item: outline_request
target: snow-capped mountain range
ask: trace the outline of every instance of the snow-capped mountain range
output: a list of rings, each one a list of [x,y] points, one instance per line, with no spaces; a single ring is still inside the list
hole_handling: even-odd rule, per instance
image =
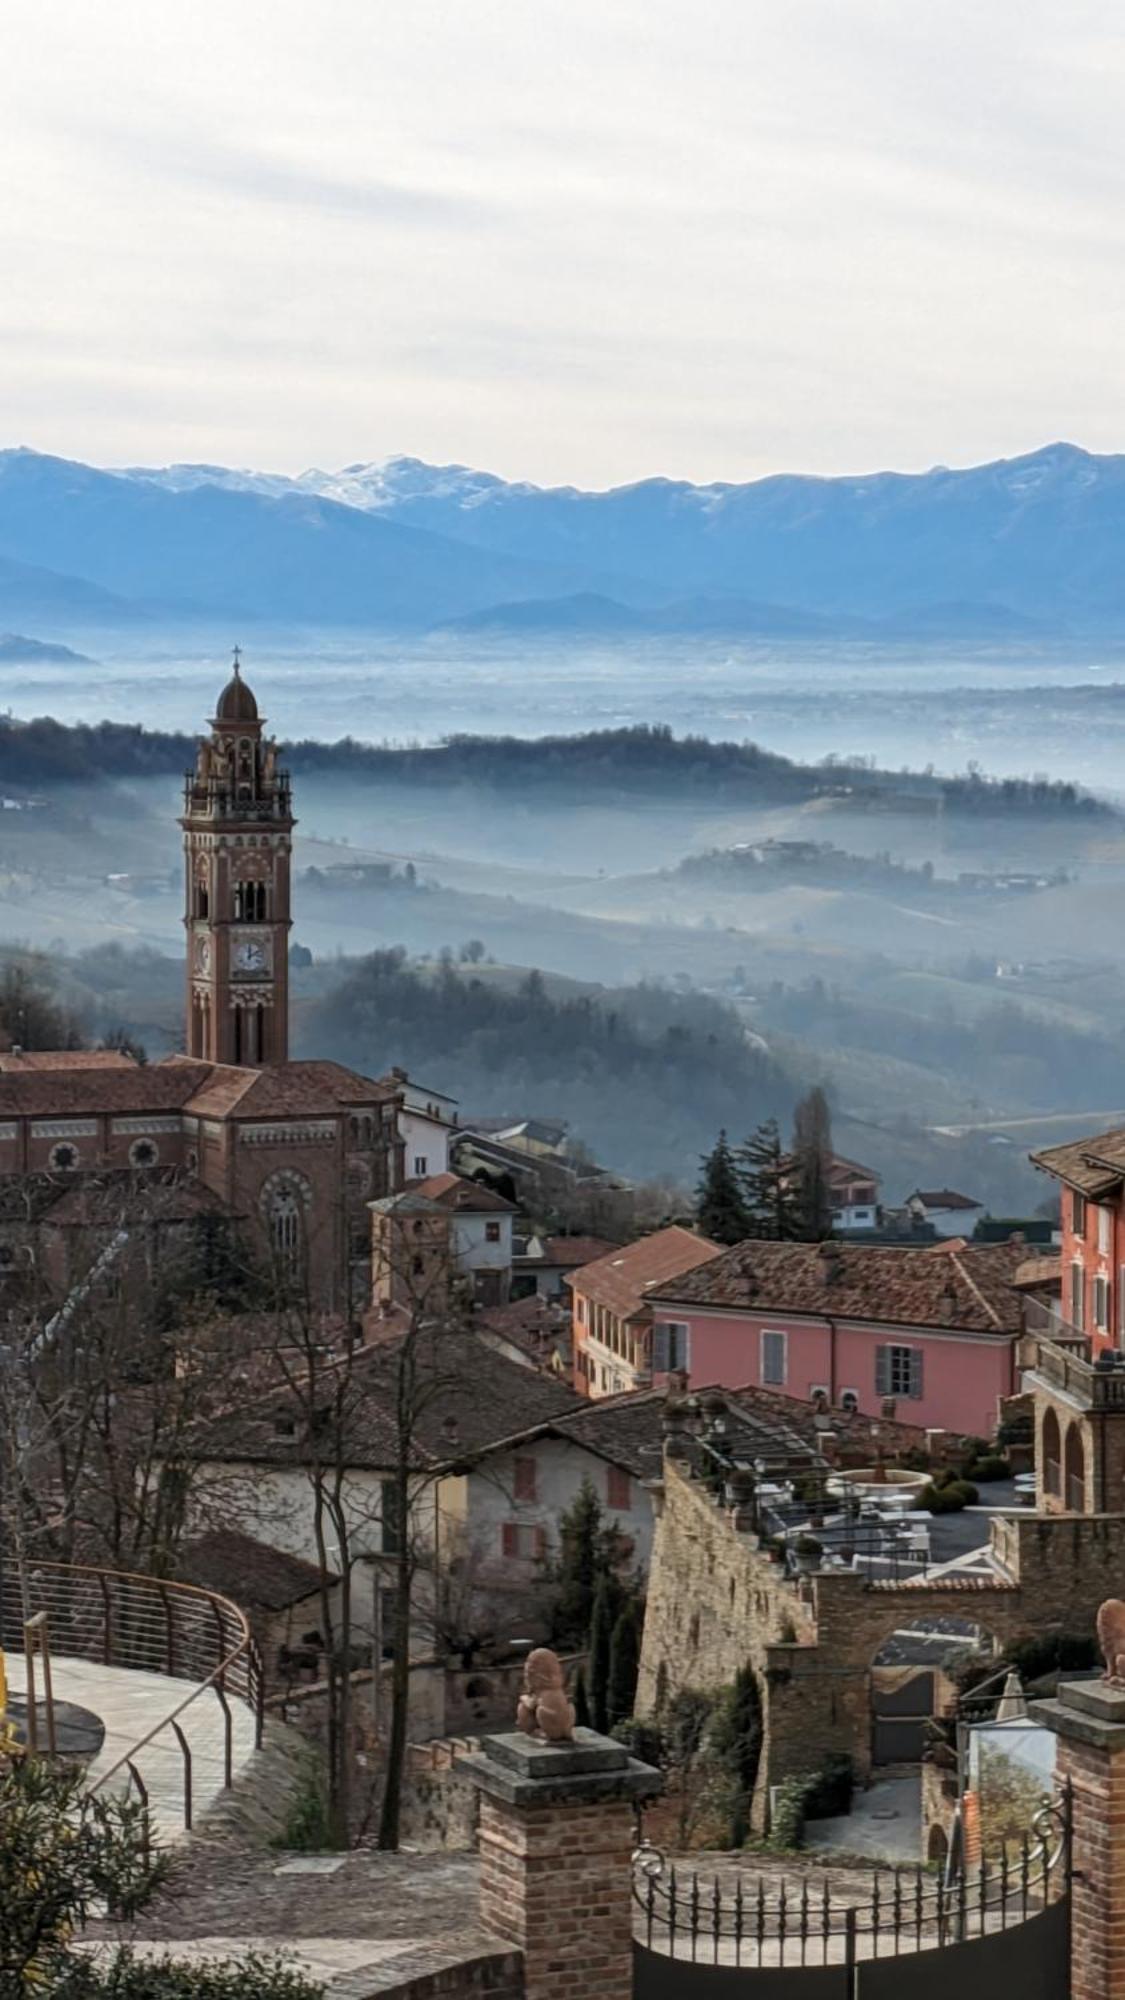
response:
[[[203,465],[102,470],[24,449],[0,452],[0,623],[15,625],[57,602],[60,621],[215,616],[418,630],[461,621],[519,631],[632,633],[656,630],[920,635],[1125,634],[1125,458],[1057,444],[1020,458],[964,469],[840,478],[779,475],[742,484],[651,479],[599,493],[513,482],[465,467],[397,457],[293,475]]]

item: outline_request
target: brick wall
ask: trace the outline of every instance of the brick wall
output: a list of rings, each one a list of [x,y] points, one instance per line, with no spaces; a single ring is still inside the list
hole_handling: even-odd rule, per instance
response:
[[[547,1804],[516,1812],[486,1796],[482,1798],[479,1840],[481,1865],[480,1916],[484,1930],[515,1945],[523,1954],[525,1984],[530,1995],[550,1994],[552,2000],[630,2000],[632,1989],[631,1908],[627,1886],[630,1880],[633,1814],[628,1800],[580,1804]]]
[[[871,1666],[882,1644],[898,1626],[940,1615],[973,1620],[1002,1645],[1010,1640],[1055,1631],[1091,1632],[1099,1603],[1118,1592],[1125,1565],[1125,1518],[1097,1516],[1054,1518],[1016,1513],[993,1520],[991,1540],[1004,1569],[993,1581],[977,1578],[898,1585],[837,1571],[792,1581],[698,1482],[667,1460],[651,1570],[636,1711],[649,1717],[682,1688],[719,1689],[747,1662],[756,1670],[762,1704],[763,1745],[752,1818],[757,1831],[766,1825],[768,1786],[789,1775],[815,1770],[833,1750],[850,1754],[860,1777],[871,1767]]]

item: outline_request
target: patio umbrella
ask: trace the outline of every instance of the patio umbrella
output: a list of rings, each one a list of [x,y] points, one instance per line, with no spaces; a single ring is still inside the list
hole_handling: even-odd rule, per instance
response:
[[[997,1710],[996,1719],[999,1723],[1027,1719],[1027,1704],[1018,1672],[1014,1668],[1009,1671],[1005,1681],[1002,1695]]]

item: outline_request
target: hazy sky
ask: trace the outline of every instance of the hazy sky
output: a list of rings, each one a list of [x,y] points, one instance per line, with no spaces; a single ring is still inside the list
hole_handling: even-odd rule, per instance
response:
[[[404,452],[541,480],[601,484],[652,475],[741,478],[780,468],[829,471],[968,462],[1067,437],[1096,449],[1125,448],[1125,9],[1105,0],[476,0],[7,0],[0,56],[0,439],[106,463],[207,459],[293,471]]]

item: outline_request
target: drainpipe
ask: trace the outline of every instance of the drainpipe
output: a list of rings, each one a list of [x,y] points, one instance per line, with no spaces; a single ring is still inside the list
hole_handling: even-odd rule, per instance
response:
[[[837,1403],[837,1356],[836,1352],[837,1344],[836,1338],[837,1332],[837,1326],[834,1318],[826,1316],[826,1322],[829,1330],[830,1340],[829,1403],[831,1408],[835,1408]]]

